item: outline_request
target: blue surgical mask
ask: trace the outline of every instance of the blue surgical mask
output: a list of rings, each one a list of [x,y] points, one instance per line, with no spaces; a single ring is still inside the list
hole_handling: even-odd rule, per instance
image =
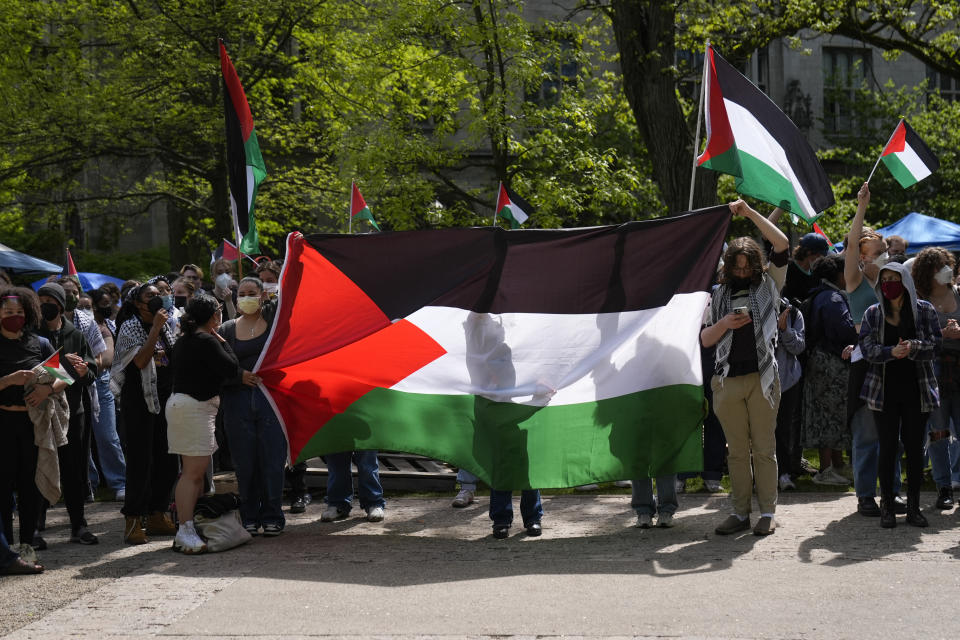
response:
[[[174,306],[174,296],[172,294],[168,295],[160,296],[163,303],[163,308],[169,312],[173,310]]]

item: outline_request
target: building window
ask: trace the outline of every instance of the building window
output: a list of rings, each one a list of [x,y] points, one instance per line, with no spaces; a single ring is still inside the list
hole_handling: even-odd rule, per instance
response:
[[[572,40],[562,39],[558,44],[556,54],[544,61],[543,66],[544,79],[539,86],[532,91],[528,90],[526,94],[526,100],[542,106],[551,106],[559,103],[564,86],[575,83],[580,72],[580,66],[577,56],[576,46]]]
[[[769,75],[769,57],[768,48],[765,46],[756,50],[749,63],[749,68],[753,77],[753,81],[760,90],[769,96],[770,92],[769,84],[770,80]]]
[[[927,69],[927,75],[928,83],[927,88],[928,94],[939,94],[942,99],[949,101],[960,101],[960,78],[955,78],[939,72],[928,66]]]
[[[871,73],[870,49],[838,48],[824,48],[823,50],[824,104],[824,129],[827,134],[842,134],[862,130],[857,120],[862,93],[867,87],[867,79]]]

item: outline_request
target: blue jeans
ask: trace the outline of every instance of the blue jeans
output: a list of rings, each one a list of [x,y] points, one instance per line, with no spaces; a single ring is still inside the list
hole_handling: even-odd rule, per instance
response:
[[[941,396],[941,405],[932,411],[928,425],[929,431],[950,431],[951,437],[930,441],[927,448],[927,452],[931,462],[933,479],[938,488],[949,488],[955,485],[960,485],[960,442],[956,439],[957,429],[960,425],[960,393],[954,392],[943,392]]]
[[[461,490],[465,490],[475,492],[477,488],[477,484],[478,478],[473,474],[465,469],[459,469],[457,475],[457,480],[461,486]]]
[[[852,442],[852,459],[854,474],[855,493],[859,497],[875,497],[877,492],[879,452],[879,437],[876,422],[872,411],[865,405],[858,409],[851,420]],[[893,493],[899,494],[901,487],[901,475],[900,458],[898,454],[895,464],[893,487]]]
[[[353,490],[351,459],[358,468],[358,493],[360,506],[364,511],[374,507],[385,507],[385,501],[379,477],[379,470],[376,451],[355,451],[324,455],[328,470],[327,496],[326,501],[329,506],[335,506],[342,513],[349,513],[352,507]]]
[[[634,479],[633,484],[631,506],[638,515],[646,514],[651,515],[657,513],[674,514],[678,507],[678,502],[676,490],[676,474],[656,477],[657,496],[653,492],[653,479],[645,477]]]
[[[110,373],[107,369],[95,380],[100,409],[98,418],[92,421],[93,429],[93,436],[102,472],[107,486],[115,492],[125,490],[126,462],[116,428],[116,414],[115,399],[110,389]],[[91,485],[94,490],[98,487],[100,479],[91,453],[89,457],[88,472]]]
[[[240,499],[240,515],[244,525],[253,524],[258,525],[275,524],[284,527],[285,519],[282,509],[282,497],[287,449],[285,436],[271,405],[260,389],[245,386],[222,389],[221,404],[224,414],[224,425],[236,474]]]
[[[512,491],[505,491],[491,490],[490,497],[489,516],[493,522],[493,526],[510,526],[513,520]],[[524,527],[528,527],[533,524],[541,522],[543,514],[540,490],[521,490],[520,509]]]

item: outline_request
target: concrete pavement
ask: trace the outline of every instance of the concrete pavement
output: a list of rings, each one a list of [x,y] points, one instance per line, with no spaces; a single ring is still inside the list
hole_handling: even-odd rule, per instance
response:
[[[942,613],[960,591],[960,514],[932,510],[933,494],[922,495],[930,527],[922,530],[906,526],[901,515],[897,529],[881,530],[878,521],[855,515],[856,497],[845,493],[783,494],[778,511],[779,528],[774,536],[716,536],[712,529],[729,511],[726,496],[682,495],[674,529],[637,530],[627,496],[566,495],[545,497],[542,538],[527,539],[518,523],[508,540],[492,540],[486,498],[463,510],[452,509],[448,498],[405,498],[390,500],[384,523],[367,523],[356,509],[352,518],[334,523],[319,523],[322,504],[312,504],[304,515],[289,516],[286,532],[276,539],[257,538],[242,548],[194,558],[172,552],[169,537],[138,548],[122,545],[118,504],[90,505],[91,528],[102,540],[93,548],[68,543],[64,509],[53,510],[47,536],[51,548],[40,555],[49,570],[41,576],[0,577],[0,632],[12,639],[173,637],[234,638],[391,638],[532,637],[861,638],[896,631],[922,634],[925,638],[956,637],[956,620]]]

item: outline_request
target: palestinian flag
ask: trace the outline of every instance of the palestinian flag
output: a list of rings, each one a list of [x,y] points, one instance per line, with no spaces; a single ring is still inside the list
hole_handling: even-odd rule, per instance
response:
[[[836,201],[825,173],[812,148],[791,120],[761,91],[709,46],[705,60],[705,76],[707,143],[704,151],[697,160],[699,166],[736,176],[736,189],[741,194],[753,197],[781,208],[811,222]]]
[[[907,188],[926,178],[939,168],[939,161],[930,149],[909,125],[904,118],[899,123],[881,155],[881,159],[894,177],[903,188]]]
[[[377,231],[381,231],[373,217],[372,213],[369,207],[366,203],[354,181],[352,184],[351,207],[350,212],[351,228],[353,219],[362,219],[367,220]]]
[[[423,454],[468,469],[497,489],[561,487],[702,468],[701,424],[705,414],[699,346],[701,320],[730,217],[727,205],[681,216],[595,228],[509,231],[496,227],[397,232],[386,234],[289,236],[276,319],[256,369],[283,424],[294,461],[338,451],[381,449]]]
[[[224,88],[224,99],[231,210],[240,250],[246,253],[259,253],[259,241],[254,212],[258,188],[267,175],[248,103],[238,76],[221,40],[219,44]]]
[[[817,223],[813,223],[812,227],[814,232],[824,238],[828,244],[830,251],[837,251],[836,247],[830,240],[826,234],[819,226]]]
[[[238,260],[241,254],[235,245],[226,239],[222,239],[221,243],[211,254],[211,265],[218,259],[224,259],[233,262]]]
[[[501,181],[498,196],[496,207],[496,216],[509,221],[511,228],[516,229],[520,227],[529,217],[533,212],[531,205],[521,198],[514,192],[508,188]]]
[[[67,373],[60,363],[59,354],[59,350],[41,364],[34,368],[34,372],[38,374],[45,372],[49,373],[54,379],[58,379],[63,381],[70,385],[74,384],[74,379]]]
[[[71,254],[69,247],[66,252],[66,258],[64,268],[61,275],[64,276],[71,276],[78,277],[78,273]]]

